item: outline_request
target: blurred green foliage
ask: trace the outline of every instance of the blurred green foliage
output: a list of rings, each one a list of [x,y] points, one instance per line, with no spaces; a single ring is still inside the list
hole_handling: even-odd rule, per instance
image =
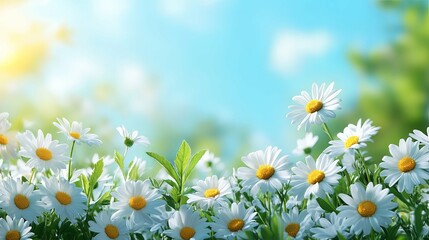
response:
[[[407,3],[396,4],[394,9],[388,11],[398,11],[403,18],[399,28],[401,32],[391,43],[370,53],[361,53],[357,51],[351,51],[349,57],[352,63],[363,75],[362,80],[360,80],[361,92],[356,108],[353,112],[347,113],[348,117],[339,120],[356,124],[358,118],[369,118],[373,120],[375,125],[383,127],[374,139],[374,143],[369,145],[368,151],[376,162],[381,161],[382,156],[389,154],[388,144],[398,144],[400,138],[406,138],[415,128],[425,132],[429,121],[429,9],[426,1],[411,1]]]

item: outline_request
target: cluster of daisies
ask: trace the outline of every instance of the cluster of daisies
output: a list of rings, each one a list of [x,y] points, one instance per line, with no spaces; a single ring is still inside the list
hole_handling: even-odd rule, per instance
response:
[[[233,170],[232,175],[226,175],[221,162],[212,153],[203,150],[192,155],[188,144],[183,141],[173,162],[156,153],[146,153],[163,167],[160,173],[145,178],[146,161],[136,157],[127,161],[128,149],[137,144],[148,146],[149,140],[136,131],[130,132],[123,126],[117,128],[125,147],[123,155],[115,150],[112,156],[93,156],[87,168],[77,168],[73,154],[78,145],[83,144],[90,146],[102,144],[101,140],[81,123],[61,118],[52,124],[65,136],[62,142],[53,139],[51,134],[38,130],[36,135],[28,130],[16,134],[12,132],[8,113],[0,113],[0,239],[14,240],[27,239],[195,239],[396,239],[402,235],[417,239],[429,236],[429,189],[426,184],[429,179],[429,127],[427,134],[415,129],[407,139],[401,139],[398,145],[389,145],[390,156],[385,156],[380,160],[372,160],[365,149],[380,129],[370,120],[358,120],[356,124],[350,124],[334,138],[326,122],[336,116],[335,111],[340,108],[339,91],[332,84],[313,84],[311,94],[305,91],[292,99],[297,103],[286,116],[306,131],[313,125],[321,125],[324,131],[330,138],[329,145],[323,152],[316,156],[313,150],[320,137],[307,132],[304,138],[298,139],[294,154],[302,156],[302,160],[294,163],[278,147],[269,146],[265,149],[252,152],[242,157],[242,167]],[[194,168],[209,175],[203,180],[192,179]]]

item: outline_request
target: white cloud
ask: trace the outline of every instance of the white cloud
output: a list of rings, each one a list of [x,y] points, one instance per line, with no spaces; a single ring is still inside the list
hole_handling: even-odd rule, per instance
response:
[[[217,11],[222,0],[163,0],[159,1],[161,13],[175,22],[180,24],[193,30],[207,30],[213,28],[216,21],[215,16],[217,15]]]
[[[301,32],[289,30],[280,32],[275,38],[271,52],[271,65],[274,70],[282,74],[290,74],[299,71],[306,60],[323,55],[331,48],[333,41],[331,34],[325,31],[305,32]]]

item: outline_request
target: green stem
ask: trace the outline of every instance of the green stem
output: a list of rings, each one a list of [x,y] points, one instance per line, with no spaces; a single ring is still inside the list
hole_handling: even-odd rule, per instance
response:
[[[30,176],[29,183],[31,184],[35,175],[36,171],[36,169],[34,168],[32,168],[32,172]]]
[[[72,164],[72,160],[75,143],[75,140],[73,140],[71,149],[69,162],[68,165],[68,181],[70,181],[72,176],[72,169],[71,171]]]
[[[363,166],[364,167],[368,182],[368,183],[371,182],[370,177],[370,175],[368,167],[366,165],[364,157],[362,155],[359,150],[356,150],[356,152],[358,156],[358,157],[361,161],[361,163]]]
[[[332,139],[333,141],[333,137],[326,123],[323,123],[322,125],[323,131],[327,134],[331,141]]]

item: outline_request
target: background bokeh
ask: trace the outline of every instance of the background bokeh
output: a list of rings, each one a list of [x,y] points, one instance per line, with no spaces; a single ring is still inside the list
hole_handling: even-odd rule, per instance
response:
[[[58,116],[82,122],[101,138],[105,144],[96,148],[82,147],[74,154],[84,161],[97,152],[103,155],[112,154],[114,148],[123,149],[121,139],[115,128],[122,124],[131,130],[137,130],[151,140],[151,146],[132,148],[133,154],[146,158],[145,151],[158,152],[172,159],[182,139],[186,139],[194,150],[209,149],[227,166],[236,166],[241,156],[269,145],[277,146],[290,156],[297,138],[304,136],[304,131],[298,131],[285,116],[293,96],[310,89],[312,83],[335,82],[336,88],[341,88],[342,107],[338,118],[328,123],[335,133],[340,131],[349,123],[356,123],[359,118],[370,118],[382,129],[369,146],[369,152],[377,162],[388,152],[388,143],[396,143],[414,129],[426,130],[429,119],[429,25],[428,4],[427,0],[415,1],[341,1],[280,1],[175,0],[143,1],[131,0],[53,1],[0,0],[0,111],[9,112],[14,131],[42,129],[46,132],[56,133],[52,123]],[[320,137],[319,152],[326,146],[326,138],[316,125],[313,129]],[[292,156],[295,161],[301,158]]]

